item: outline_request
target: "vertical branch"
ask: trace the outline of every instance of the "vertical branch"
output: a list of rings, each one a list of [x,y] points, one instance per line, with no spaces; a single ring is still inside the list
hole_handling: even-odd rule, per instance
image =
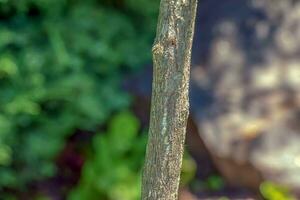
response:
[[[142,185],[142,200],[176,200],[178,197],[178,191],[180,176],[187,120],[189,109],[188,95],[190,68],[191,51],[196,11],[197,0],[161,0],[156,39],[152,50],[153,54],[154,72],[152,95],[149,137],[146,155]]]

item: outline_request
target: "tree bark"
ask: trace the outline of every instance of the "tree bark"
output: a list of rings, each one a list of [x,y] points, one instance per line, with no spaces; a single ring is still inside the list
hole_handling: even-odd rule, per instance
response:
[[[197,0],[161,0],[157,31],[157,35],[152,49],[154,69],[150,123],[149,135],[142,184],[142,200],[176,200],[178,197],[178,191],[183,153],[187,120],[189,109],[188,91],[189,87],[190,65],[192,41],[193,39]]]

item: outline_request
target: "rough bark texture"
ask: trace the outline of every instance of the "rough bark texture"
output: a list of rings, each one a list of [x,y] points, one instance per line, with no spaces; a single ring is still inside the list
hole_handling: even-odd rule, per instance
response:
[[[178,191],[185,136],[186,127],[189,110],[188,93],[189,83],[191,50],[194,28],[197,0],[162,0],[160,6],[160,13],[158,21],[157,34],[153,48],[154,73],[152,95],[152,99],[150,123],[149,138],[147,149],[142,185],[142,200],[176,200],[178,197]]]

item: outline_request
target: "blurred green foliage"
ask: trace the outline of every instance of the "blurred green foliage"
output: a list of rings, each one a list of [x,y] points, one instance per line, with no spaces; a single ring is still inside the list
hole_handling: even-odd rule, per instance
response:
[[[54,159],[64,146],[66,138],[77,129],[96,131],[97,126],[103,124],[112,113],[127,106],[130,101],[130,97],[118,88],[123,75],[136,69],[144,63],[150,60],[150,50],[154,35],[158,4],[158,0],[84,0],[0,0],[0,7],[0,175],[0,191],[5,188],[24,189],[27,183],[43,179],[55,174],[55,168]],[[99,156],[104,158],[114,151],[121,152],[127,152],[131,148],[139,148],[137,142],[135,147],[131,143],[126,145],[122,138],[127,138],[128,143],[130,138],[135,136],[137,127],[136,120],[126,113],[124,118],[122,114],[118,122],[112,122],[109,132],[110,136],[97,136],[93,142],[102,144],[94,150],[101,152]],[[121,120],[130,120],[127,128],[121,132],[128,135],[117,136],[117,130]],[[117,173],[129,173],[122,164],[117,166]],[[100,168],[104,170],[101,174],[106,175],[106,167],[112,164],[100,162]],[[108,182],[113,180],[107,179],[103,186],[97,186],[103,189]],[[94,168],[93,164],[87,164],[85,168]],[[134,158],[130,164],[136,167]],[[88,179],[85,174],[83,180]],[[110,158],[106,158],[109,163]]]
[[[146,143],[146,134],[138,135],[139,129],[139,122],[137,118],[128,111],[123,111],[113,117],[108,126],[108,129],[106,133],[98,133],[93,139],[93,151],[86,162],[84,166],[79,184],[71,193],[69,199],[72,200],[81,200],[85,199],[94,200],[100,199],[107,200],[115,200],[119,199],[126,200],[135,200],[139,199],[140,189],[140,178],[143,161]]]
[[[183,187],[184,186],[190,183],[194,178],[196,174],[197,169],[197,165],[195,161],[189,154],[187,150],[185,150],[182,162],[182,166],[180,179],[180,183]]]
[[[225,184],[223,179],[221,179],[223,178],[217,175],[213,175],[209,177],[208,177],[205,184],[206,188],[208,188],[210,190],[214,191],[218,191],[222,189],[223,187],[224,189]]]
[[[195,191],[199,190],[210,191],[219,191],[225,188],[225,182],[221,176],[217,175],[211,175],[205,179],[201,180],[198,180],[194,181],[192,186]]]
[[[97,199],[106,200],[136,200],[140,199],[141,189],[141,173],[147,141],[147,134],[139,134],[140,125],[138,120],[130,111],[122,111],[114,116],[108,125],[107,133],[98,133],[93,139],[93,143],[92,150],[83,168],[81,178],[76,188],[69,194],[69,200],[99,200]],[[194,160],[186,153],[183,158],[183,162],[181,178],[181,185],[185,186],[194,178],[196,171],[196,165]]]
[[[265,198],[263,199],[270,200],[296,200],[296,198],[291,194],[287,188],[283,187],[271,182],[267,181],[265,181],[260,185],[260,189],[261,195]]]

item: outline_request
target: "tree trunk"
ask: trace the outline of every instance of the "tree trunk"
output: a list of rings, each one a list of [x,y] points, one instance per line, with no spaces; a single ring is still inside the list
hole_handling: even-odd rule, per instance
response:
[[[149,136],[143,176],[142,187],[142,200],[176,200],[178,197],[178,191],[180,176],[187,120],[189,111],[188,92],[189,86],[190,64],[191,51],[197,2],[197,0],[162,0],[160,6],[160,13],[158,21],[157,34],[153,48],[154,76],[153,80],[152,99]]]

